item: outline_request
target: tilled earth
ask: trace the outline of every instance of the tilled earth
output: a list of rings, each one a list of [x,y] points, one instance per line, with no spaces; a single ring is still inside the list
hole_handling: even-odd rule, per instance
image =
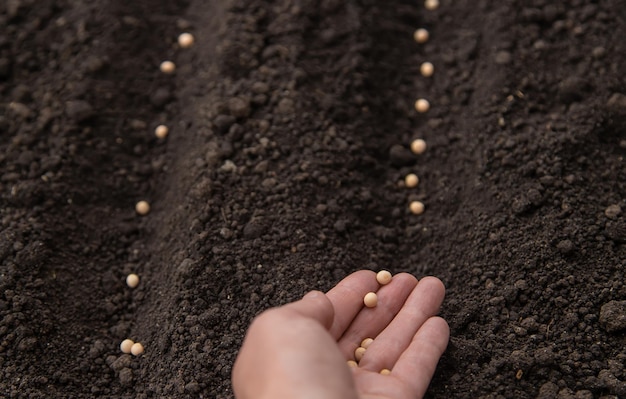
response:
[[[442,0],[440,8],[430,12],[417,0],[184,0],[5,0],[0,3],[0,397],[37,398],[231,398],[230,370],[249,321],[261,310],[291,301],[312,289],[327,289],[351,272],[363,268],[439,276],[449,289],[442,313],[451,326],[451,342],[428,392],[430,398],[626,398],[626,168],[626,1]],[[129,337],[144,344],[147,352],[138,358],[120,353],[119,342]],[[175,38],[185,31],[195,34],[195,46],[181,50]],[[413,138],[425,138],[429,150],[414,156],[408,149]],[[427,44],[415,43],[412,32],[422,26],[431,32]],[[403,188],[403,177],[412,171],[421,178],[418,188]],[[412,106],[420,96],[431,101],[431,110],[419,115]],[[169,58],[178,66],[173,76],[159,72],[159,63]],[[142,277],[137,289],[127,288],[124,277],[133,271]],[[412,215],[407,206],[414,199],[426,203],[423,215]],[[436,65],[433,77],[422,77],[418,69],[425,60]],[[153,207],[147,216],[138,216],[133,207],[141,199]],[[152,132],[159,123],[170,127],[167,139],[157,139]]]

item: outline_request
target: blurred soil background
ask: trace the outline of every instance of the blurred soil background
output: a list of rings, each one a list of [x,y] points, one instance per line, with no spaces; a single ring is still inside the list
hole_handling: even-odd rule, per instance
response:
[[[622,0],[518,1],[442,0],[440,8],[431,12],[416,0],[175,0],[2,0],[0,12],[0,398],[232,398],[229,372],[248,324],[259,311],[296,299],[312,288],[326,290],[353,271],[363,268],[439,276],[449,289],[442,313],[451,326],[452,338],[427,395],[431,398],[626,398],[626,185],[626,2]],[[119,343],[127,337],[143,343],[147,352],[138,358],[120,353]],[[425,138],[429,149],[418,157],[407,149],[414,138]],[[196,44],[181,50],[175,40],[181,32],[193,32]],[[432,102],[430,112],[418,115],[412,104],[420,96]],[[407,210],[411,199],[425,202],[426,212],[416,217]],[[431,40],[421,45],[412,40],[414,30],[428,28]],[[173,76],[159,72],[159,63],[169,58],[178,66]],[[133,209],[138,200],[148,200],[153,210],[142,218]],[[418,188],[403,188],[404,175],[413,172],[421,178]],[[424,60],[435,64],[434,77],[422,78],[418,69]],[[124,277],[133,271],[142,278],[137,289],[127,288]],[[159,123],[170,127],[167,139],[157,139],[152,132]]]

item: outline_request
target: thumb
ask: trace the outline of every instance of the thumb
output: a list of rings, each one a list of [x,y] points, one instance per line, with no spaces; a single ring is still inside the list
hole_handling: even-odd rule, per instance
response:
[[[326,296],[325,294],[319,291],[310,291],[300,300],[289,304],[282,307],[282,309],[296,312],[298,315],[315,320],[324,326],[324,328],[329,329],[332,324],[334,317],[334,308],[330,300]]]

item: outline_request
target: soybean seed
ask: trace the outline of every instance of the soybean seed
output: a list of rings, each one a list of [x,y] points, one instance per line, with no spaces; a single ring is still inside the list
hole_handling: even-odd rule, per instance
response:
[[[366,349],[367,348],[359,347],[355,350],[355,358],[358,363],[362,358],[364,355],[366,351]]]
[[[426,9],[429,10],[436,10],[439,6],[439,0],[425,0],[425,2],[424,4]]]
[[[419,178],[414,174],[408,174],[405,178],[405,186],[409,188],[413,188],[417,186],[419,182]]]
[[[426,29],[420,28],[421,29],[417,29],[414,33],[414,40],[418,43],[422,44],[427,42],[429,38],[429,33]]]
[[[365,307],[372,308],[377,306],[377,294],[373,292],[370,292],[365,295],[364,300]]]
[[[120,345],[120,350],[124,353],[129,354],[127,353],[131,353],[131,349],[135,342],[130,339],[126,339],[122,341]]]
[[[385,285],[391,282],[392,278],[392,274],[388,271],[384,270],[382,270],[377,273],[376,278],[379,284],[384,285]]]
[[[163,125],[158,125],[155,129],[155,136],[160,139],[164,139],[168,134],[169,133],[169,129],[167,126]]]
[[[428,111],[430,108],[430,104],[428,100],[424,99],[417,99],[415,103],[415,107],[416,111],[420,113],[424,113]]]
[[[421,64],[420,69],[421,74],[425,77],[430,77],[433,75],[434,71],[434,66],[432,63],[428,62],[425,62]]]
[[[126,279],[126,281],[127,285],[131,288],[134,288],[138,286],[140,279],[139,281],[139,276],[136,274],[129,274]]]
[[[134,343],[131,347],[131,352],[134,356],[138,356],[144,353],[144,348],[142,344],[140,343]]]
[[[361,345],[360,346],[366,349],[369,347],[374,340],[371,338],[365,338],[361,343]]]
[[[181,48],[188,48],[192,46],[194,42],[194,37],[192,34],[188,33],[183,33],[178,36],[178,43]]]
[[[392,372],[388,369],[382,369],[380,372],[381,375],[388,375]]]
[[[412,201],[410,204],[410,210],[413,214],[417,215],[421,215],[424,211],[424,204],[420,201]]]
[[[422,154],[426,149],[426,142],[422,139],[415,139],[411,144],[411,151],[415,154]]]
[[[138,201],[135,207],[136,212],[140,215],[147,215],[150,211],[150,206],[148,202],[146,201]]]
[[[160,71],[166,74],[171,74],[175,72],[176,67],[174,63],[170,61],[163,61],[160,65]]]
[[[358,367],[357,361],[356,363],[354,360],[348,360],[347,362],[348,366],[353,368]]]

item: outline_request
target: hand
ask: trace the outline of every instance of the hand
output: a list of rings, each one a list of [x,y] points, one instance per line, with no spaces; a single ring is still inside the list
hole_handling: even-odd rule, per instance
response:
[[[325,295],[315,291],[308,294],[301,300],[263,313],[252,322],[233,369],[233,388],[238,399],[258,398],[296,398],[353,399],[379,398],[410,399],[423,397],[441,355],[447,346],[449,335],[448,324],[442,319],[435,316],[443,300],[445,289],[438,279],[431,277],[424,278],[419,282],[410,274],[397,274],[388,285],[380,287],[372,271],[359,271],[347,277]],[[356,368],[348,367],[346,361],[354,358],[354,351],[365,337],[375,338]],[[363,306],[363,297],[369,291],[378,291],[378,306],[370,309]],[[379,372],[385,368],[391,370],[391,374],[382,376]]]

